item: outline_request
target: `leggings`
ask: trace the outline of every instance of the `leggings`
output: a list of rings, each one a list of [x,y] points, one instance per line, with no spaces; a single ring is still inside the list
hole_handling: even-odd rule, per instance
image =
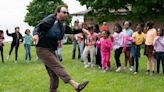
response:
[[[122,53],[122,51],[123,47],[121,47],[115,50],[115,55],[114,55],[116,63],[117,68],[121,66],[120,60],[120,56]]]
[[[10,56],[12,52],[14,47],[15,47],[15,60],[17,60],[18,54],[18,50],[19,46],[16,46],[12,44],[10,49],[9,56]]]

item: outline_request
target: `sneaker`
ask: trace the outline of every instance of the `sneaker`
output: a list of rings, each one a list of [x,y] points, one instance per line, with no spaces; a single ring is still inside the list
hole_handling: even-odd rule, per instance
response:
[[[134,67],[132,65],[130,68],[131,73],[132,72],[133,72]]]
[[[146,74],[148,75],[150,72],[150,70],[147,70]]]
[[[150,76],[153,76],[153,73],[150,73]]]
[[[116,72],[120,72],[121,70],[121,66],[117,68],[116,71]]]
[[[96,64],[91,64],[91,67],[94,67],[95,65]]]
[[[156,71],[152,71],[150,74],[151,77],[155,72]]]
[[[104,73],[107,71],[105,70],[101,71]]]
[[[17,63],[17,60],[15,60],[14,63]]]
[[[99,67],[98,65],[98,69],[101,69],[100,65]]]
[[[83,66],[86,68],[87,68],[90,66],[88,65]]]
[[[60,59],[60,62],[64,61],[62,60],[64,59]]]
[[[8,55],[7,58],[8,61],[10,59],[10,55]]]
[[[128,68],[126,67],[122,68],[125,70]]]
[[[134,75],[138,74],[138,72],[134,72]]]
[[[93,64],[90,62],[89,61],[88,66],[91,66]]]

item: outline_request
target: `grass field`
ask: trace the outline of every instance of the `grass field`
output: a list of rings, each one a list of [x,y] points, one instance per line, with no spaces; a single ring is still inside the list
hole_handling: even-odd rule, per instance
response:
[[[72,77],[74,79],[80,82],[84,80],[89,80],[90,82],[86,89],[82,92],[164,92],[164,77],[161,72],[160,75],[156,75],[150,76],[145,74],[146,68],[146,64],[147,60],[143,55],[140,60],[139,74],[135,75],[128,70],[125,70],[119,73],[115,73],[115,62],[112,53],[111,59],[112,67],[112,71],[107,71],[109,72],[104,73],[99,69],[97,67],[85,69],[83,65],[78,59],[74,60],[71,59],[72,51],[72,46],[70,45],[64,45],[63,48],[62,55],[63,53],[63,59],[64,59],[62,63],[65,68]],[[9,51],[10,45],[6,43],[4,50],[5,65],[0,62],[0,92],[48,92],[49,88],[49,78],[42,62],[36,60],[35,49],[34,47],[31,48],[32,54],[32,62],[28,63],[25,62],[25,51],[23,45],[19,48],[19,54],[18,63],[13,63],[14,59],[14,50],[12,53],[11,59],[7,61],[6,58]],[[69,85],[65,85],[62,80],[61,82],[60,80],[59,92],[75,92],[71,86]],[[123,54],[121,58],[123,64],[124,59],[123,58]]]

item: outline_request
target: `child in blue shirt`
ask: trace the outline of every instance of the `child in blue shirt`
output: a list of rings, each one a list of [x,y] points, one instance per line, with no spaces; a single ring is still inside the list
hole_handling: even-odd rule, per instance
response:
[[[28,57],[31,62],[31,57],[30,46],[32,41],[32,37],[30,33],[30,31],[31,30],[27,29],[25,31],[26,36],[25,34],[24,39],[24,45],[26,52],[25,61],[26,59],[27,61]]]

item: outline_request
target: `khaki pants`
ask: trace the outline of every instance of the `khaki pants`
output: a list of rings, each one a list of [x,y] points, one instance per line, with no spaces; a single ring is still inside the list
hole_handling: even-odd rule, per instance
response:
[[[42,60],[45,65],[45,66],[50,78],[50,92],[57,92],[57,90],[59,82],[59,78],[60,78],[66,83],[68,83],[71,79],[71,78],[64,69],[63,67],[58,60],[55,54],[55,51],[51,51],[50,49],[46,48],[37,47],[36,50],[38,57]]]
[[[95,52],[96,54],[95,47],[93,46],[85,46],[83,54],[84,60],[84,64],[86,65],[90,64],[88,62],[88,54],[90,54],[91,62],[92,65],[96,65],[95,64],[94,60],[95,62]]]

